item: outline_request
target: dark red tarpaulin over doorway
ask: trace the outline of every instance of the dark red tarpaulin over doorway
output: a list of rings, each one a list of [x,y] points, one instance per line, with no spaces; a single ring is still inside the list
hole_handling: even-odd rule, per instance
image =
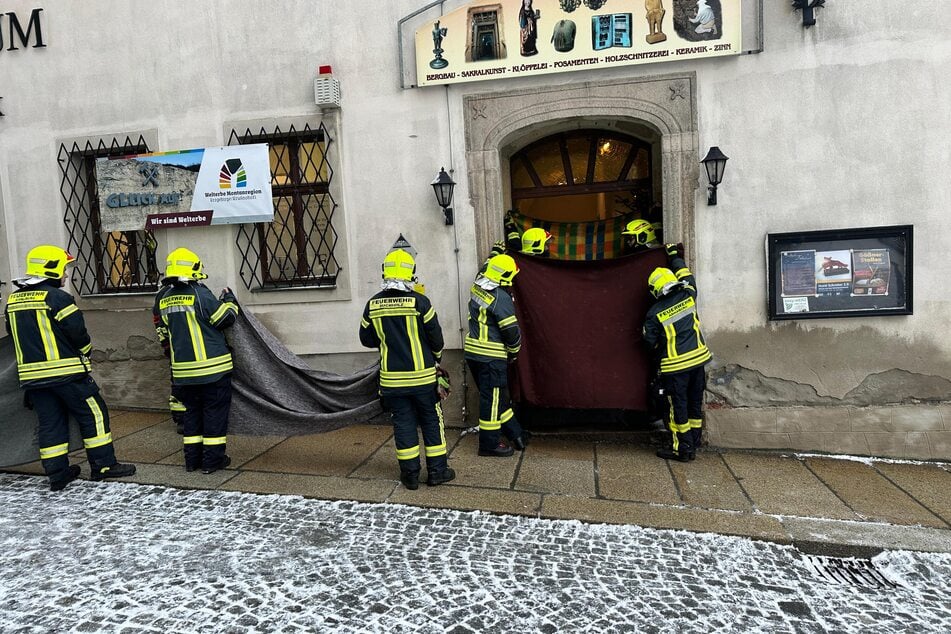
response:
[[[567,261],[514,255],[521,270],[513,285],[517,314],[522,333],[522,347],[516,363],[510,374],[513,401],[547,408],[648,410],[647,386],[653,373],[651,361],[642,343],[642,325],[650,300],[646,278],[655,267],[668,265],[664,249],[652,249],[643,253],[601,261]]]

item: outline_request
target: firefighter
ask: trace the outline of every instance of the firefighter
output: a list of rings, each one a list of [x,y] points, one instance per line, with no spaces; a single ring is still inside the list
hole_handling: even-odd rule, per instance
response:
[[[108,409],[98,386],[90,374],[91,365],[88,356],[92,347],[82,314],[71,295],[63,290],[66,268],[75,259],[59,246],[41,245],[30,250],[26,259],[26,277],[13,281],[17,289],[10,294],[4,314],[7,331],[12,336],[15,347],[20,387],[25,390],[24,402],[33,408],[38,418],[38,437],[40,458],[52,491],[60,491],[80,475],[80,466],[69,464],[69,414],[78,422],[93,480],[131,476],[136,472],[135,465],[117,463],[112,441]]]
[[[622,231],[622,235],[627,236],[625,240],[625,251],[628,253],[635,253],[650,248],[655,248],[661,246],[656,235],[653,224],[643,219],[636,219],[629,222]]]
[[[521,237],[521,253],[541,257],[550,257],[547,245],[551,238],[551,234],[543,228],[538,227],[534,227],[527,230]]]
[[[222,331],[233,324],[239,312],[235,297],[229,288],[224,288],[218,298],[200,281],[207,278],[199,256],[186,248],[178,248],[168,254],[164,278],[153,307],[153,319],[158,337],[170,358],[173,389],[184,407],[183,432],[185,467],[188,472],[201,469],[203,474],[210,474],[229,465],[231,460],[226,451],[228,420],[231,398],[232,355]]]
[[[518,268],[511,256],[500,254],[489,259],[483,272],[477,275],[470,292],[469,311],[469,331],[464,342],[465,358],[479,389],[480,396],[478,456],[510,457],[516,449],[523,451],[527,445],[531,434],[522,430],[512,410],[508,391],[507,364],[515,361],[520,348],[520,332],[512,298],[509,293]],[[511,444],[502,441],[503,434]]]
[[[686,462],[694,459],[701,440],[703,412],[703,398],[706,381],[705,365],[712,357],[703,337],[696,303],[697,295],[695,278],[687,267],[677,245],[666,245],[670,268],[657,267],[649,276],[648,283],[656,302],[649,308],[643,328],[643,341],[658,357],[661,380],[669,403],[668,426],[671,433],[671,446],[657,451],[660,458]]]
[[[419,489],[420,450],[417,426],[421,429],[424,442],[429,487],[453,481],[456,472],[448,466],[446,442],[437,379],[444,342],[436,311],[427,297],[413,290],[416,268],[414,257],[405,250],[397,249],[387,254],[382,265],[382,290],[369,299],[364,309],[359,331],[361,345],[380,350],[380,391],[385,409],[391,413],[401,483],[409,490]]]

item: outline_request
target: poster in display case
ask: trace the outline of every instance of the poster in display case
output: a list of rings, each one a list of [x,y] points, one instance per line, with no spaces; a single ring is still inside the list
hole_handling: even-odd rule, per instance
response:
[[[770,320],[893,315],[908,315],[913,313],[912,299],[913,261],[913,227],[909,225],[767,234],[767,251],[768,313]]]

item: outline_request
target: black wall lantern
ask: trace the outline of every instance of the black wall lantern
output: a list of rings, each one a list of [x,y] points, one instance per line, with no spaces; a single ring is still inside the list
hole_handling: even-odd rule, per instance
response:
[[[711,146],[706,156],[701,162],[706,170],[708,182],[708,205],[715,206],[717,203],[716,190],[722,179],[728,157],[721,152],[718,146]]]
[[[802,14],[803,26],[806,27],[812,26],[816,24],[814,9],[824,7],[825,0],[792,0],[792,5],[795,10],[801,10]]]
[[[439,173],[431,184],[434,190],[438,205],[441,207],[445,216],[445,225],[453,225],[453,211],[451,207],[454,187],[456,183],[452,179],[445,169],[441,168]]]

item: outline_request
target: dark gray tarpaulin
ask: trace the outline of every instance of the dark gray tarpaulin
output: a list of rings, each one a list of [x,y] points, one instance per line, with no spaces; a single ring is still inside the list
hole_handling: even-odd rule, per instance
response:
[[[39,449],[37,435],[37,420],[34,413],[23,406],[24,391],[19,388],[16,365],[16,359],[12,336],[0,337],[0,467],[19,465],[39,460]],[[83,444],[78,425],[72,418],[70,424],[70,451],[81,448]]]
[[[243,310],[228,334],[234,357],[233,392],[229,428],[229,433],[252,435],[299,435],[327,432],[353,424],[364,423],[382,413],[378,395],[379,363],[349,375],[342,375],[312,369],[307,363],[292,353],[249,312]]]

